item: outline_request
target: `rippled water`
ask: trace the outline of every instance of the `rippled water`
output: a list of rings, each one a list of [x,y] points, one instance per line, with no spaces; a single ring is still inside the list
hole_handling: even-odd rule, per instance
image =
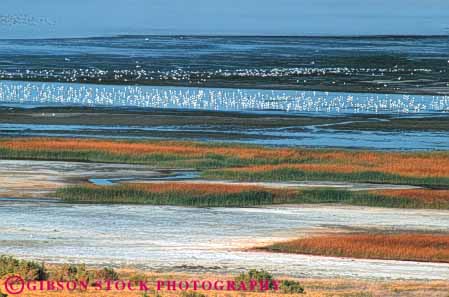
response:
[[[449,96],[430,96],[418,95],[343,93],[331,92],[266,90],[246,89],[206,88],[136,86],[122,86],[81,84],[2,81],[0,85],[0,103],[14,103],[44,105],[71,105],[131,107],[148,108],[168,108],[231,111],[257,111],[318,112],[341,113],[415,113],[449,111]]]
[[[127,126],[83,125],[0,124],[0,136],[47,136],[70,137],[106,138],[121,139],[172,139],[175,132],[177,139],[190,140],[247,143],[273,146],[332,147],[355,148],[387,150],[449,150],[449,132],[433,132],[411,131],[405,132],[389,131],[350,131],[329,129],[324,126],[310,126],[286,128],[271,128],[259,129],[245,128],[235,129],[222,126],[214,126],[212,122],[211,125],[191,126],[157,126],[149,127]]]
[[[390,229],[447,230],[449,218],[447,211],[398,210],[351,207],[319,206],[290,207],[196,209],[177,207],[110,205],[70,205],[59,203],[29,201],[0,201],[0,217],[9,219],[0,221],[0,254],[12,254],[20,257],[44,260],[50,262],[84,262],[90,264],[124,266],[128,265],[161,271],[180,271],[233,273],[254,267],[267,269],[275,273],[297,276],[320,277],[346,276],[370,278],[449,279],[449,265],[424,263],[369,260],[356,260],[309,256],[244,252],[242,248],[251,247],[330,227],[377,227]]]
[[[448,39],[444,36],[350,37],[324,37],[198,36],[118,36],[116,37],[14,40],[0,40],[0,79],[53,81],[68,82],[99,82],[155,85],[253,87],[261,86],[277,89],[304,89],[349,90],[353,89],[376,92],[449,94],[447,62],[449,47]]]

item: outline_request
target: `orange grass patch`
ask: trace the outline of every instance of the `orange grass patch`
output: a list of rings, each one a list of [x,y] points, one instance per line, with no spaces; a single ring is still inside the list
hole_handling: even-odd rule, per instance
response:
[[[282,243],[275,244],[261,249],[272,251],[326,256],[359,258],[374,259],[397,260],[431,262],[442,262],[449,263],[449,235],[442,235],[411,233],[396,234],[355,234],[333,235],[329,235],[304,238]]]
[[[177,182],[159,182],[157,183],[131,183],[119,185],[124,188],[145,191],[151,193],[167,193],[171,192],[198,195],[233,194],[252,191],[257,192],[270,192],[274,194],[293,195],[299,193],[301,190],[291,189],[277,189],[259,186],[245,185],[238,185],[214,183],[205,183],[207,184],[199,183]],[[105,187],[89,184],[84,184],[90,188],[96,188],[101,189]]]
[[[349,164],[345,165],[335,164],[281,164],[277,165],[259,165],[237,168],[228,169],[237,172],[257,172],[272,171],[286,169],[292,169],[304,171],[329,172],[350,173],[360,171],[365,171],[365,167],[358,165],[353,165]]]
[[[191,142],[174,142],[170,141],[148,142],[133,142],[102,140],[84,139],[44,138],[21,138],[0,141],[0,148],[21,151],[96,151],[119,155],[128,155],[133,156],[157,154],[178,156],[185,158],[206,158],[213,155],[244,160],[254,160],[265,165],[258,165],[227,169],[234,171],[244,171],[259,172],[283,169],[293,169],[316,172],[345,173],[376,172],[394,174],[406,177],[427,178],[449,177],[449,154],[442,152],[415,153],[355,151],[343,150],[335,151],[323,150],[234,146],[226,146],[210,145]]]
[[[424,178],[429,177],[449,177],[449,155],[445,154],[431,153],[427,155],[416,156],[398,153],[380,153],[376,156],[373,156],[374,153],[366,152],[355,153],[353,152],[335,153],[335,158],[331,158],[331,154],[324,154],[329,158],[320,158],[320,151],[316,152],[315,160],[320,160],[323,162],[311,161],[314,163],[308,163],[294,164],[258,165],[236,168],[227,169],[238,172],[263,172],[286,169],[291,169],[305,171],[337,173],[341,173],[345,174],[350,173],[373,172],[394,174],[406,177]]]
[[[127,154],[131,155],[148,154],[165,154],[180,155],[188,157],[204,157],[209,154],[213,154],[246,159],[259,158],[263,159],[282,158],[295,158],[300,156],[297,151],[290,149],[279,149],[279,150],[260,148],[242,147],[223,147],[203,145],[198,143],[188,142],[173,142],[169,141],[153,142],[138,142],[134,143],[130,142],[101,140],[87,139],[40,138],[28,138],[26,139],[17,139],[0,142],[0,148],[5,148],[15,150],[37,151],[38,150],[77,151],[99,151],[114,154]]]

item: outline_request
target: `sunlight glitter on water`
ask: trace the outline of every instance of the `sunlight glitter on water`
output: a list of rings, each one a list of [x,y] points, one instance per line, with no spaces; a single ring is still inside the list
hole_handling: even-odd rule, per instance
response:
[[[143,108],[168,108],[206,110],[235,111],[273,111],[306,112],[351,113],[413,113],[449,111],[449,97],[445,96],[355,93],[320,92],[316,91],[294,91],[243,89],[209,88],[169,87],[103,85],[68,83],[54,83],[3,81],[0,85],[0,103],[12,103],[46,105],[68,105],[132,107]]]

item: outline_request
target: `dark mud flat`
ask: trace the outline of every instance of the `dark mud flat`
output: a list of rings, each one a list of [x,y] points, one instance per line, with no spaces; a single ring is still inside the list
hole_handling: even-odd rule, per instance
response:
[[[199,111],[164,109],[143,109],[92,107],[45,107],[25,108],[0,106],[0,136],[45,136],[132,139],[161,139],[221,141],[281,146],[336,147],[391,150],[449,150],[449,114],[398,115],[394,114],[375,115],[371,114],[300,114],[280,112],[233,112]]]
[[[378,120],[350,122],[329,126],[337,130],[356,130],[379,131],[434,131],[436,132],[449,131],[449,114],[444,115],[416,116],[378,117]]]
[[[352,114],[292,113],[271,111],[259,112],[228,112],[197,110],[153,109],[149,108],[145,109],[98,107],[38,107],[26,106],[22,107],[3,105],[0,109],[0,123],[5,124],[54,125],[91,125],[106,126],[110,125],[123,126],[146,127],[173,126],[206,126],[229,127],[239,130],[250,128],[254,129],[287,128],[291,129],[312,126],[323,126],[335,130],[374,130],[386,132],[393,131],[432,131],[445,132],[449,131],[449,113],[401,114]]]
[[[241,112],[227,112],[192,110],[158,109],[145,109],[94,107],[37,107],[33,108],[0,106],[0,123],[40,125],[99,125],[134,126],[140,127],[147,126],[195,126],[202,125],[207,126],[214,125],[222,127],[265,129],[263,128],[279,128],[323,124],[331,124],[339,120],[344,121],[348,120],[343,116],[306,116],[290,114],[282,112]],[[355,120],[361,120],[367,117],[363,115],[350,117]]]

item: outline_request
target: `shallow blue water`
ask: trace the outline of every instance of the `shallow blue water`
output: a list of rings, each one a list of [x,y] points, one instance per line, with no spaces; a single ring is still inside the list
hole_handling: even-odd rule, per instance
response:
[[[288,37],[170,36],[121,36],[117,37],[26,40],[0,40],[0,79],[26,80],[31,81],[111,83],[124,84],[233,87],[277,89],[295,89],[356,90],[379,92],[449,94],[447,60],[448,62],[449,42],[446,36],[398,37],[326,37]]]
[[[169,108],[203,110],[234,111],[262,111],[266,112],[275,111],[317,113],[412,113],[435,112],[449,112],[449,96],[385,94],[355,93],[273,90],[214,88],[170,87],[107,85],[103,85],[72,83],[53,83],[10,81],[0,81],[0,103],[6,104],[8,103],[30,105],[58,105],[105,106],[146,108]]]
[[[260,66],[277,67],[282,67],[302,62],[302,59],[320,55],[336,55],[349,56],[354,55],[354,50],[361,56],[375,53],[382,54],[401,54],[418,56],[447,57],[448,43],[447,37],[368,37],[360,38],[342,37],[338,38],[326,37],[269,37],[247,36],[243,37],[221,36],[121,36],[117,37],[14,40],[0,40],[0,54],[3,61],[9,61],[9,64],[0,65],[0,69],[31,67],[28,63],[21,62],[19,56],[26,56],[36,65],[30,68],[42,67],[51,68],[56,65],[68,68],[82,65],[94,67],[102,66],[106,68],[114,65],[126,68],[131,67],[135,68],[135,60],[146,63],[148,67],[161,70],[179,67],[186,67],[203,70],[207,69],[212,70],[222,68],[235,69],[242,68],[260,68]],[[197,63],[200,58],[202,63]]]
[[[392,131],[367,131],[335,130],[324,127],[314,126],[256,129],[246,128],[234,129],[227,127],[219,127],[212,125],[192,126],[155,126],[151,127],[131,126],[74,125],[40,125],[18,124],[0,124],[0,136],[47,136],[70,137],[105,138],[122,139],[172,139],[171,133],[180,133],[184,132],[184,136],[176,136],[176,139],[206,141],[247,143],[274,146],[286,146],[293,147],[297,146],[308,147],[331,147],[388,150],[449,150],[449,132],[433,132],[411,131],[404,132]],[[150,133],[157,133],[153,138]],[[229,138],[230,133],[233,137]]]
[[[140,180],[145,180],[166,181],[176,181],[187,180],[196,178],[200,175],[198,171],[181,171],[165,176],[150,177],[142,178],[137,178]],[[94,184],[102,186],[108,186],[116,184],[122,181],[132,181],[137,179],[134,177],[122,177],[120,178],[90,178],[89,181]]]

